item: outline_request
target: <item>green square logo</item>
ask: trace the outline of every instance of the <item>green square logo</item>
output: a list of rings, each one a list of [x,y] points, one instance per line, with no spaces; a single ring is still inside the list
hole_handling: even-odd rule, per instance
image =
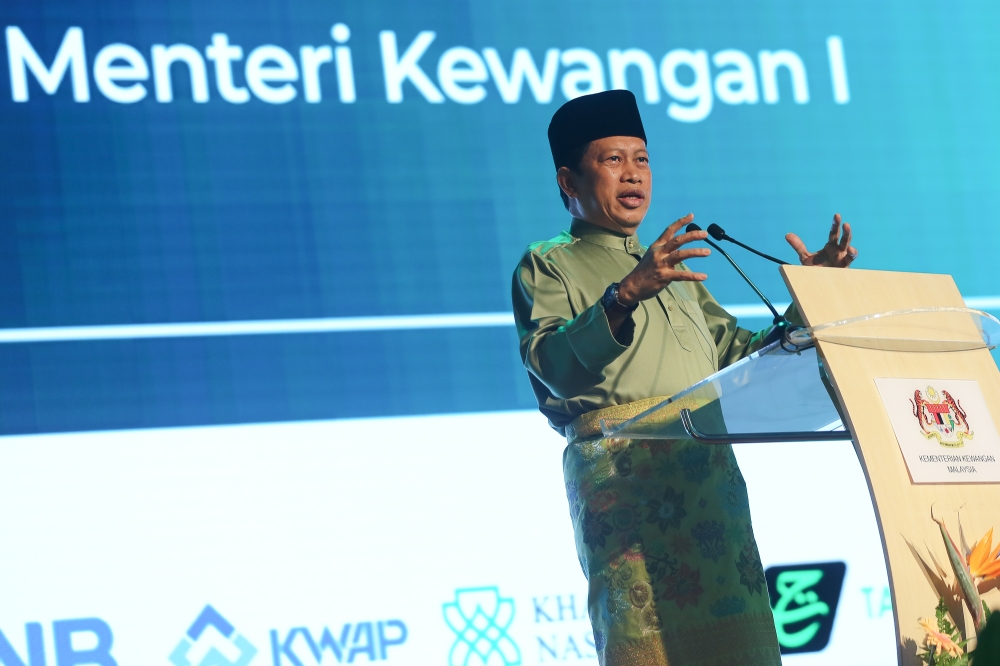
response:
[[[768,567],[765,574],[781,654],[791,654],[822,651],[829,642],[846,571],[845,562],[819,563]]]

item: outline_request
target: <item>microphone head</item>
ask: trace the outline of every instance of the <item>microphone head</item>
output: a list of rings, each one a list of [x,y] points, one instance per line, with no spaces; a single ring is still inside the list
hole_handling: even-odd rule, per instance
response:
[[[695,223],[692,222],[687,225],[685,229],[686,232],[698,231],[702,231],[701,227]]]
[[[718,225],[714,223],[708,226],[707,232],[716,240],[722,240],[726,239],[726,234],[724,230]]]

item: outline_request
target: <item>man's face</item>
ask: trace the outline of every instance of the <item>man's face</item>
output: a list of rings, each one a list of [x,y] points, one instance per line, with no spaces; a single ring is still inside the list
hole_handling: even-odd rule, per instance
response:
[[[557,176],[560,185],[570,198],[570,212],[593,224],[628,234],[633,234],[644,218],[648,210],[652,181],[648,155],[644,140],[634,137],[617,136],[592,141],[581,161],[579,171],[575,172],[565,167],[560,169]]]

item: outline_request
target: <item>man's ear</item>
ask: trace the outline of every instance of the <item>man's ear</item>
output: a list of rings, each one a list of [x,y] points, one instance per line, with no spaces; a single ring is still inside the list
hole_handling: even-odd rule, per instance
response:
[[[572,199],[578,197],[578,192],[576,180],[577,176],[572,170],[564,166],[558,169],[557,174],[557,182],[560,188],[566,196]]]

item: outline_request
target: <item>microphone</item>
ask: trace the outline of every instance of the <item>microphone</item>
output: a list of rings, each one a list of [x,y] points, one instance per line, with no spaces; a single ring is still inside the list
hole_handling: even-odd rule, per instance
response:
[[[722,241],[724,240],[735,244],[761,257],[780,265],[788,265],[788,262],[783,261],[774,257],[761,252],[727,235],[725,231],[718,225],[713,223],[708,227],[707,231],[715,240]]]
[[[765,345],[784,337],[784,331],[795,327],[781,315],[777,311],[769,300],[757,287],[753,282],[729,255],[720,246],[705,238],[705,242],[720,252],[729,262],[753,290],[770,311],[774,317],[772,324],[774,327],[770,333],[765,337]],[[689,223],[685,229],[686,232],[699,231],[703,230],[696,223]]]

